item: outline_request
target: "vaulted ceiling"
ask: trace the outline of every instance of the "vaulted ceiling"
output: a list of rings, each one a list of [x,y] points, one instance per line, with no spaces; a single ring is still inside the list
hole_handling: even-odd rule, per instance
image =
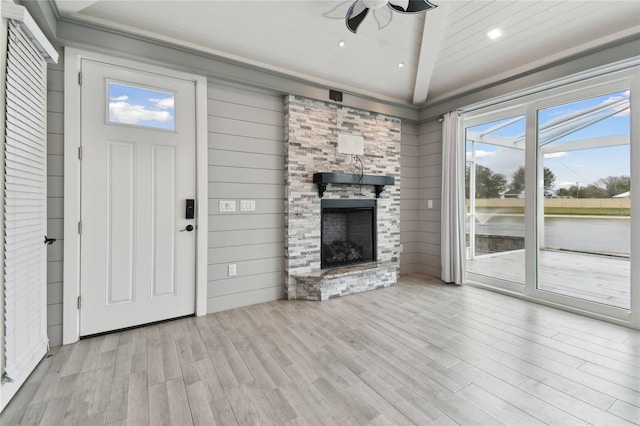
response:
[[[415,14],[396,13],[385,7],[369,14],[355,35],[346,28],[343,17],[352,1],[317,0],[301,1],[290,0],[266,1],[229,0],[222,1],[54,0],[61,16],[69,19],[82,21],[180,45],[337,89],[406,105],[422,105],[434,102],[499,81],[511,75],[529,71],[569,56],[640,33],[640,1],[476,1],[432,0],[438,7],[425,13]],[[493,41],[486,33],[496,28],[502,32],[502,36]],[[390,24],[382,29],[377,28],[388,14],[393,15]]]

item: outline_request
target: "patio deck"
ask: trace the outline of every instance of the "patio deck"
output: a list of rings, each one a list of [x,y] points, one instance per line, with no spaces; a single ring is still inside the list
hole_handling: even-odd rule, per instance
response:
[[[540,288],[547,291],[594,302],[626,309],[630,309],[630,259],[617,257],[581,253],[546,250],[542,250],[539,257],[540,273]],[[525,250],[512,251],[488,255],[479,256],[472,260],[467,261],[467,271],[523,284],[525,280],[524,260]]]

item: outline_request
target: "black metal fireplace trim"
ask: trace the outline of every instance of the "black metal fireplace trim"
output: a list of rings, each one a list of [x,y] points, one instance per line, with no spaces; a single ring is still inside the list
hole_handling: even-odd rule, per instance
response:
[[[321,172],[313,174],[313,183],[317,183],[319,197],[322,198],[328,183],[339,184],[364,185],[373,185],[375,188],[375,195],[377,199],[383,190],[385,185],[394,185],[395,180],[393,176],[381,175],[362,175],[358,174],[330,173]]]
[[[321,200],[321,209],[330,208],[373,208],[375,213],[375,209],[377,205],[376,200],[370,199],[330,199],[326,200]]]
[[[330,200],[321,200],[321,214],[323,209],[333,209],[337,208],[354,209],[368,208],[372,209],[372,246],[372,262],[377,262],[377,201],[373,199],[332,199]],[[324,260],[321,255],[321,270],[327,270],[339,268],[344,268],[344,266],[328,267],[324,264]],[[321,241],[323,241],[324,227],[322,219],[321,222]],[[357,263],[348,266],[357,266],[367,262]]]

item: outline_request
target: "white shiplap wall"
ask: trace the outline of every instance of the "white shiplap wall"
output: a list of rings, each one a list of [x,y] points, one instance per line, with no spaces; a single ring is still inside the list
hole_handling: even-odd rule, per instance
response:
[[[47,248],[47,330],[51,346],[57,346],[62,344],[62,310],[63,290],[62,286],[63,276],[63,176],[63,153],[64,149],[63,145],[64,83],[64,54],[59,50],[59,62],[48,66],[47,90],[48,102],[47,110],[48,118],[47,157],[48,161],[47,168],[48,173],[47,204],[48,211],[47,236],[58,240]]]
[[[278,95],[210,83],[208,88],[209,166],[209,244],[208,267],[208,311],[213,312],[254,303],[281,298],[283,290],[284,244],[284,167],[283,98]],[[51,346],[62,344],[63,199],[63,102],[64,64],[61,62],[48,68],[48,234],[59,240],[48,248],[48,331]],[[417,154],[424,148],[424,134],[417,132],[425,126],[404,123],[402,130],[402,240],[403,248],[401,273],[418,272],[432,273],[425,263],[424,253],[420,249],[424,242],[423,221],[419,191],[421,157]],[[237,201],[236,213],[219,213],[220,199]],[[239,212],[240,199],[256,200],[256,212]],[[227,277],[228,266],[231,262],[237,265],[237,277]]]
[[[442,161],[442,126],[436,119],[420,125],[418,129],[418,156],[417,160],[418,168],[418,252],[419,266],[417,272],[440,278],[441,272],[440,259],[441,199]],[[433,208],[429,209],[427,204],[428,200],[433,200]]]
[[[276,95],[210,83],[208,88],[209,168],[209,236],[208,269],[208,313],[281,298],[283,294],[284,246],[284,132],[283,97]],[[236,213],[220,213],[219,200],[232,200],[236,202]],[[256,208],[254,212],[239,212],[240,201],[244,200],[255,200]],[[228,276],[228,264],[237,264],[237,275],[233,278]]]
[[[418,235],[418,208],[419,204],[418,195],[418,125],[402,121],[401,148],[401,242],[403,249],[400,259],[401,274],[416,272],[419,270]]]

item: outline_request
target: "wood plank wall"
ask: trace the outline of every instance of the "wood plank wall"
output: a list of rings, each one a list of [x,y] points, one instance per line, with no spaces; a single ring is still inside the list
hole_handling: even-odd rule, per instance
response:
[[[418,234],[418,208],[419,204],[418,193],[418,125],[409,123],[402,121],[401,150],[401,242],[403,250],[400,256],[400,260],[401,274],[416,272],[419,270]]]
[[[210,83],[208,87],[209,169],[209,237],[208,270],[208,312],[215,312],[283,297],[284,271],[284,129],[283,98],[278,95],[253,91]],[[219,200],[235,200],[236,213],[220,213]],[[241,199],[256,200],[255,212],[239,212]],[[237,265],[237,276],[228,277],[228,265],[232,263]]]
[[[208,83],[209,232],[208,277],[208,312],[214,312],[280,298],[283,291],[284,245],[284,163],[283,100],[280,95]],[[421,196],[435,184],[439,191],[440,165],[430,154],[440,156],[439,123],[434,126],[422,126],[406,123],[402,125],[402,229],[401,240],[404,248],[401,259],[401,273],[423,272],[439,276],[439,258],[431,254],[435,245],[439,248],[439,192],[437,216],[425,211],[427,202]],[[63,249],[63,172],[64,54],[60,52],[60,64],[48,65],[48,234],[59,240],[48,248],[48,332],[51,346],[62,345]],[[219,213],[219,200],[236,200],[236,213]],[[241,199],[256,200],[256,212],[239,212]],[[237,264],[237,277],[227,277],[229,263]],[[426,179],[425,173],[438,175],[437,181]]]
[[[63,141],[64,125],[64,56],[62,51],[58,51],[59,55],[59,64],[48,64],[47,105],[48,122],[47,149],[47,169],[48,178],[47,199],[48,220],[47,227],[47,236],[58,240],[47,248],[47,330],[51,346],[57,346],[62,344],[63,292],[63,221],[64,149]]]
[[[417,272],[440,278],[441,274],[440,237],[441,222],[440,218],[441,208],[442,152],[442,126],[436,119],[420,125],[418,131],[418,242],[418,253],[419,265]],[[433,208],[429,209],[427,204],[428,200],[433,200]]]

